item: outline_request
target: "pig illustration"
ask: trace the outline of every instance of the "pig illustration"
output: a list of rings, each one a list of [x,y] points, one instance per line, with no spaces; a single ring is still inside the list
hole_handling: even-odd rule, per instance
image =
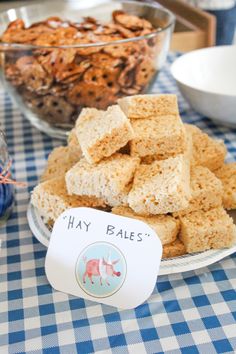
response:
[[[100,285],[103,285],[103,280],[105,281],[107,285],[111,285],[108,281],[108,277],[111,276],[115,276],[119,277],[121,274],[120,272],[116,272],[114,269],[114,265],[119,262],[119,259],[118,259],[114,261],[110,261],[109,256],[107,261],[103,258],[97,259],[93,259],[87,260],[86,256],[83,259],[85,263],[86,268],[84,273],[83,276],[83,283],[86,283],[86,276],[89,278],[91,283],[94,284],[92,277],[93,276],[99,276],[100,278]]]

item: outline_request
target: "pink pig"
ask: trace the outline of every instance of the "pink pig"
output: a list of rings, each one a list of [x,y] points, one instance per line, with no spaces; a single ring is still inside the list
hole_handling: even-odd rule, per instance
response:
[[[105,258],[97,259],[92,259],[87,261],[86,257],[84,257],[84,261],[86,265],[86,269],[83,275],[83,283],[86,283],[86,277],[87,275],[93,285],[94,283],[92,279],[92,276],[100,276],[100,285],[102,285],[102,279],[104,279],[105,280],[107,285],[110,285],[107,279],[110,276],[115,276],[119,277],[121,274],[120,272],[116,272],[114,269],[114,265],[119,262],[119,259],[108,263],[103,259]]]

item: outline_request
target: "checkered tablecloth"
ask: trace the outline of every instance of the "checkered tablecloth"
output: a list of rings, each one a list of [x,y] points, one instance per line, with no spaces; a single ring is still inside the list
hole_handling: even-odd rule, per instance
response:
[[[27,181],[28,188],[18,188],[16,192],[16,203],[14,211],[6,226],[0,229],[0,237],[2,241],[2,249],[0,253],[0,354],[23,353],[73,354],[96,353],[131,353],[135,354],[150,353],[190,354],[201,353],[236,353],[236,254],[206,268],[184,273],[159,277],[153,293],[146,303],[133,310],[118,311],[114,308],[77,298],[53,290],[46,279],[44,267],[46,248],[34,238],[27,224],[26,213],[30,192],[37,182],[44,167],[48,153],[60,143],[37,131],[21,114],[3,88],[0,92],[0,123],[6,133],[10,152],[14,160],[14,176],[19,181]],[[166,66],[158,76],[154,92],[178,93],[181,116],[185,121],[194,123],[212,135],[224,139],[228,148],[228,161],[236,160],[236,131],[217,126],[211,121],[201,116],[192,110],[180,94],[169,72],[169,65],[174,59],[176,55],[171,55]],[[140,288],[144,280],[140,278]]]

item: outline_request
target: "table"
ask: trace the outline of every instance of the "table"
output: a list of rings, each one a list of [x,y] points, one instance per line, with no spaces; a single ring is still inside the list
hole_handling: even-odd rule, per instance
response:
[[[12,216],[5,226],[0,229],[0,237],[2,241],[0,257],[0,354],[22,353],[44,354],[105,353],[131,353],[138,354],[147,353],[184,354],[207,353],[231,353],[236,352],[235,322],[236,318],[236,254],[206,268],[184,273],[159,277],[152,295],[145,303],[133,310],[119,311],[115,308],[88,301],[55,291],[50,286],[45,275],[44,265],[46,250],[33,236],[27,224],[26,211],[31,191],[37,182],[44,168],[47,156],[52,148],[59,145],[60,141],[50,138],[36,130],[20,113],[7,94],[1,89],[0,94],[0,122],[6,132],[11,155],[14,159],[14,176],[19,181],[27,180],[28,188],[18,188],[16,192],[16,205]],[[215,125],[212,121],[199,115],[191,109],[178,90],[169,72],[169,65],[175,58],[177,54],[171,54],[168,59],[168,63],[159,75],[154,92],[178,93],[181,115],[184,120],[197,125],[208,133],[225,140],[229,151],[227,158],[230,162],[236,159],[236,131]]]

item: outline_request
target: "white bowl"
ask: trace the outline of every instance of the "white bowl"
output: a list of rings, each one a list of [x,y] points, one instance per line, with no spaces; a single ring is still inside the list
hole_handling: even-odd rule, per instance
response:
[[[221,46],[197,50],[186,54],[177,59],[171,66],[171,71],[183,95],[193,108],[200,113],[219,123],[236,128],[236,45],[232,46]]]

